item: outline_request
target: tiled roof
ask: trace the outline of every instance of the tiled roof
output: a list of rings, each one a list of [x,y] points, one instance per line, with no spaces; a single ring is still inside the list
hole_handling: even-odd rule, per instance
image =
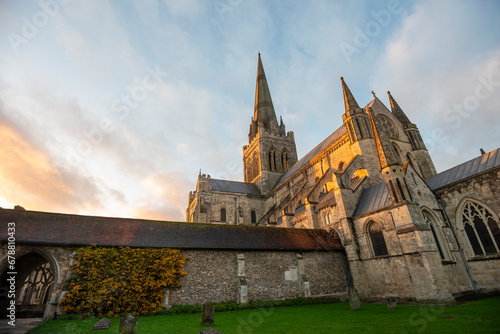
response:
[[[296,163],[287,171],[282,175],[277,184],[281,183],[296,171],[306,164],[319,153],[346,133],[346,129],[344,125],[343,125],[335,131],[301,159]]]
[[[462,180],[466,178],[485,171],[494,167],[500,166],[500,149],[496,149],[471,160],[435,175],[425,180],[428,186],[433,190],[437,189],[452,183]]]
[[[323,208],[327,206],[335,205],[336,203],[335,199],[335,195],[334,191],[330,191],[326,193],[319,196],[319,202],[316,207],[317,210],[321,210]]]
[[[365,176],[361,178],[357,177],[352,178],[350,182],[350,188],[353,192],[357,191],[357,190],[361,185],[367,178],[367,176]]]
[[[389,206],[391,203],[387,189],[386,184],[383,182],[364,189],[356,206],[353,216],[354,217],[378,210],[379,209]]]
[[[323,230],[289,229],[283,228],[187,223],[156,221],[137,219],[115,218],[87,216],[29,211],[0,209],[0,242],[7,242],[7,222],[15,222],[17,244],[23,243],[68,246],[81,246],[95,244],[99,246],[115,246],[194,249],[272,250],[343,250],[342,246]]]
[[[335,198],[335,194],[334,191],[330,191],[326,193],[319,196],[319,203],[317,204],[321,204],[328,201],[333,198]]]
[[[212,190],[219,191],[227,192],[240,193],[260,195],[260,192],[256,186],[252,183],[234,181],[215,179],[210,179],[210,183]]]

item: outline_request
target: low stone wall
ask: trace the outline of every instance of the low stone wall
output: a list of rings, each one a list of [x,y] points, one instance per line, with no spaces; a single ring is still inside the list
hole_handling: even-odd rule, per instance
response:
[[[183,304],[202,303],[208,299],[215,302],[228,301],[240,301],[242,297],[248,300],[256,300],[292,298],[302,296],[327,295],[345,295],[347,291],[345,272],[348,268],[345,252],[305,252],[301,254],[293,252],[283,251],[215,251],[190,250],[181,252],[188,257],[184,269],[188,274],[180,279],[181,287],[170,291],[168,304]],[[242,289],[242,282],[247,284]]]
[[[172,289],[166,293],[166,304],[185,304],[202,303],[209,300],[214,302],[229,301],[245,302],[256,299],[278,299],[318,295],[346,295],[347,291],[345,275],[348,265],[345,252],[339,251],[314,251],[298,253],[291,251],[184,250],[180,250],[187,258],[184,269],[188,274],[180,279],[181,287]],[[58,304],[64,296],[63,286],[70,273],[69,268],[73,261],[74,248],[69,247],[37,245],[27,245],[17,244],[16,249],[17,267],[21,270],[18,274],[19,280],[16,285],[16,289],[20,289],[25,278],[33,267],[26,265],[31,253],[43,256],[51,265],[54,271],[54,280],[49,298],[45,307],[45,318],[51,318],[55,312],[62,312]],[[7,257],[3,255],[0,259],[0,276],[5,276],[7,269]],[[7,253],[7,244],[1,244],[2,255]],[[1,300],[2,310],[6,309],[6,300]],[[24,256],[28,255],[27,261]]]

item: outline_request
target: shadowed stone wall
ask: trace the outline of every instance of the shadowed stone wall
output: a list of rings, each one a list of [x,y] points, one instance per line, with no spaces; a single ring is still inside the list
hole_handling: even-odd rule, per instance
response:
[[[299,253],[292,251],[248,251],[226,250],[180,250],[187,258],[184,269],[188,274],[180,279],[181,288],[171,289],[166,295],[168,305],[202,303],[208,300],[215,302],[228,301],[279,299],[315,295],[334,295],[343,298],[347,292],[345,272],[348,267],[346,255],[343,251],[312,251]],[[62,313],[61,309],[58,305],[66,293],[63,289],[65,280],[71,275],[69,268],[73,261],[74,248],[68,247],[17,244],[15,257],[19,258],[34,253],[42,255],[51,265],[54,270],[54,281],[45,310],[45,318],[51,318],[55,312]],[[6,274],[6,256],[0,257],[1,275]],[[3,243],[0,247],[3,256],[6,252],[7,245]],[[22,282],[18,282],[16,289],[20,289]]]

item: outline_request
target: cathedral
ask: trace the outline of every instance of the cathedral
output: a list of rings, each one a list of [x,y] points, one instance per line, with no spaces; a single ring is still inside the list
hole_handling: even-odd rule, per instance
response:
[[[195,191],[190,193],[185,222],[90,216],[32,211],[17,206],[13,209],[0,208],[0,317],[14,311],[18,316],[51,318],[64,312],[60,305],[68,292],[67,280],[72,276],[71,265],[75,263],[75,248],[91,245],[96,247],[177,248],[187,259],[183,270],[188,273],[180,279],[180,287],[164,288],[163,306],[229,301],[244,303],[255,300],[324,296],[346,299],[350,287],[355,287],[362,301],[387,299],[451,302],[458,296],[470,293],[500,291],[500,149],[488,152],[438,174],[417,128],[388,91],[390,110],[374,94],[373,101],[361,108],[342,77],[341,82],[344,101],[343,124],[300,160],[297,154],[294,133],[286,130],[284,122],[277,119],[261,59],[259,54],[254,112],[248,135],[248,144],[243,147],[244,182],[215,179],[200,173]]]
[[[258,59],[255,105],[248,136],[248,144],[243,147],[244,182],[215,179],[200,173],[195,190],[189,194],[186,222],[195,223],[237,225],[251,225],[300,229],[325,230],[343,246],[349,265],[349,275],[362,298],[385,298],[390,296],[420,300],[450,301],[455,296],[474,291],[492,291],[500,289],[500,231],[499,226],[500,204],[500,149],[486,153],[482,151],[480,156],[438,174],[418,129],[388,91],[389,109],[373,92],[373,100],[364,107],[360,107],[343,78],[340,77],[345,108],[342,117],[344,124],[299,160],[297,154],[294,133],[286,130],[282,119],[277,119],[260,55]]]

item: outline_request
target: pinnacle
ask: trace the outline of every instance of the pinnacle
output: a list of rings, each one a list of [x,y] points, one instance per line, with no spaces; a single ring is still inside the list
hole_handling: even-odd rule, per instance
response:
[[[345,107],[345,111],[347,112],[351,110],[358,109],[359,107],[355,99],[344,80],[342,76],[341,79],[344,98]]]
[[[411,124],[410,120],[408,118],[405,113],[404,113],[390,93],[390,91],[387,91],[389,98],[391,109],[391,110],[393,114],[403,125],[410,124]]]

